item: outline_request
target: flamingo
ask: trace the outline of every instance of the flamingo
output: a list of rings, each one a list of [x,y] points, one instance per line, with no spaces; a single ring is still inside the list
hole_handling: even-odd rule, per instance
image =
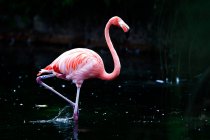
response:
[[[114,16],[106,24],[104,32],[106,41],[114,62],[114,68],[113,72],[109,73],[105,72],[104,64],[102,59],[97,53],[92,50],[85,48],[78,48],[72,49],[63,53],[50,64],[43,69],[41,69],[37,75],[38,76],[36,79],[37,83],[56,94],[62,98],[70,104],[73,108],[73,119],[78,121],[79,111],[78,103],[79,101],[80,90],[84,80],[91,78],[98,78],[104,80],[111,80],[117,77],[120,73],[121,66],[119,58],[116,51],[115,50],[111,41],[109,33],[110,26],[114,25],[115,26],[121,27],[124,32],[128,32],[129,31],[129,27],[120,17],[116,16]],[[73,83],[76,84],[77,89],[75,102],[72,101],[67,98],[42,81],[44,79],[51,78],[55,77],[70,81],[72,80]]]

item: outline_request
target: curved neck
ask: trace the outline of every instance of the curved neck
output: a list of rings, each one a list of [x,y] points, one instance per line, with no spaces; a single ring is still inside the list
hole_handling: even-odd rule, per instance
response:
[[[114,63],[114,69],[112,73],[107,73],[105,70],[105,68],[103,74],[101,75],[101,79],[106,80],[111,80],[118,76],[120,73],[121,66],[120,61],[115,49],[114,48],[110,38],[109,31],[110,27],[112,24],[112,19],[110,19],[106,25],[104,33],[105,33],[105,37],[107,44],[112,56]]]

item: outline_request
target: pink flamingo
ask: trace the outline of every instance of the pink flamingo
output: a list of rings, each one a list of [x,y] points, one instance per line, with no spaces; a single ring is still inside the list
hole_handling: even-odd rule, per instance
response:
[[[38,76],[36,80],[39,84],[43,86],[47,89],[53,92],[68,102],[74,108],[73,115],[74,120],[78,120],[78,105],[79,99],[80,89],[84,80],[86,79],[93,78],[99,78],[103,80],[111,80],[118,76],[120,73],[121,66],[119,58],[114,48],[110,38],[109,31],[111,25],[113,25],[118,26],[122,28],[124,32],[128,32],[129,28],[129,26],[119,17],[115,16],[110,19],[106,25],[105,30],[105,38],[110,51],[113,58],[114,64],[114,69],[112,73],[107,73],[104,68],[104,64],[102,59],[97,53],[92,50],[85,48],[78,48],[67,51],[62,54],[57,58],[49,65],[43,69],[41,69],[37,75]],[[43,82],[42,83],[42,79],[46,79],[48,78],[55,77],[63,79],[66,80],[71,80],[76,84],[77,90],[76,96],[76,100],[77,101],[73,102]],[[41,75],[43,74],[48,74],[46,75]]]

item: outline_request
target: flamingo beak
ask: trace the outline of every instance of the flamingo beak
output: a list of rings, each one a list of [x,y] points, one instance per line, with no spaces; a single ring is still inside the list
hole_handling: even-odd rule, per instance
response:
[[[119,23],[120,27],[122,28],[124,32],[128,32],[130,28],[129,27],[123,20],[120,20]]]

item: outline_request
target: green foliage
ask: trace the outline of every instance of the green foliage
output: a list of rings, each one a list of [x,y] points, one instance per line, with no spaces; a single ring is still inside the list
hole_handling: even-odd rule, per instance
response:
[[[179,4],[173,5],[173,3],[164,3],[165,5],[162,12],[160,17],[159,28],[158,36],[162,38],[163,44],[168,48],[169,52],[169,62],[166,64],[168,69],[168,75],[173,74],[173,76],[177,75],[190,78],[191,79],[204,72],[209,66],[210,54],[209,56],[210,50],[210,43],[209,38],[210,26],[210,14],[209,16],[210,11],[209,6],[210,8],[210,1],[205,0],[197,1],[193,1],[183,0],[185,1],[176,2]],[[175,69],[175,73],[171,73],[171,69]],[[166,19],[162,18],[164,17],[169,17]],[[163,23],[168,23],[166,24]]]
[[[62,3],[63,6],[66,6],[73,5],[74,0],[63,0]]]
[[[3,9],[1,9],[1,13],[7,14],[11,14],[11,15],[15,14],[24,15],[28,15],[28,16],[36,14],[45,15],[51,15],[63,12],[64,9],[65,11],[65,8],[69,8],[68,7],[73,5],[75,0],[44,0],[46,1],[38,0],[29,0],[31,1],[25,0],[20,1],[22,2],[17,2],[10,0],[1,0],[0,3],[2,5]]]
[[[110,6],[111,0],[104,0],[104,2],[106,6]]]
[[[169,117],[167,121],[168,121],[167,124],[168,131],[167,135],[169,140],[177,140],[184,139],[186,137],[187,129],[185,126],[183,119],[176,117]]]

